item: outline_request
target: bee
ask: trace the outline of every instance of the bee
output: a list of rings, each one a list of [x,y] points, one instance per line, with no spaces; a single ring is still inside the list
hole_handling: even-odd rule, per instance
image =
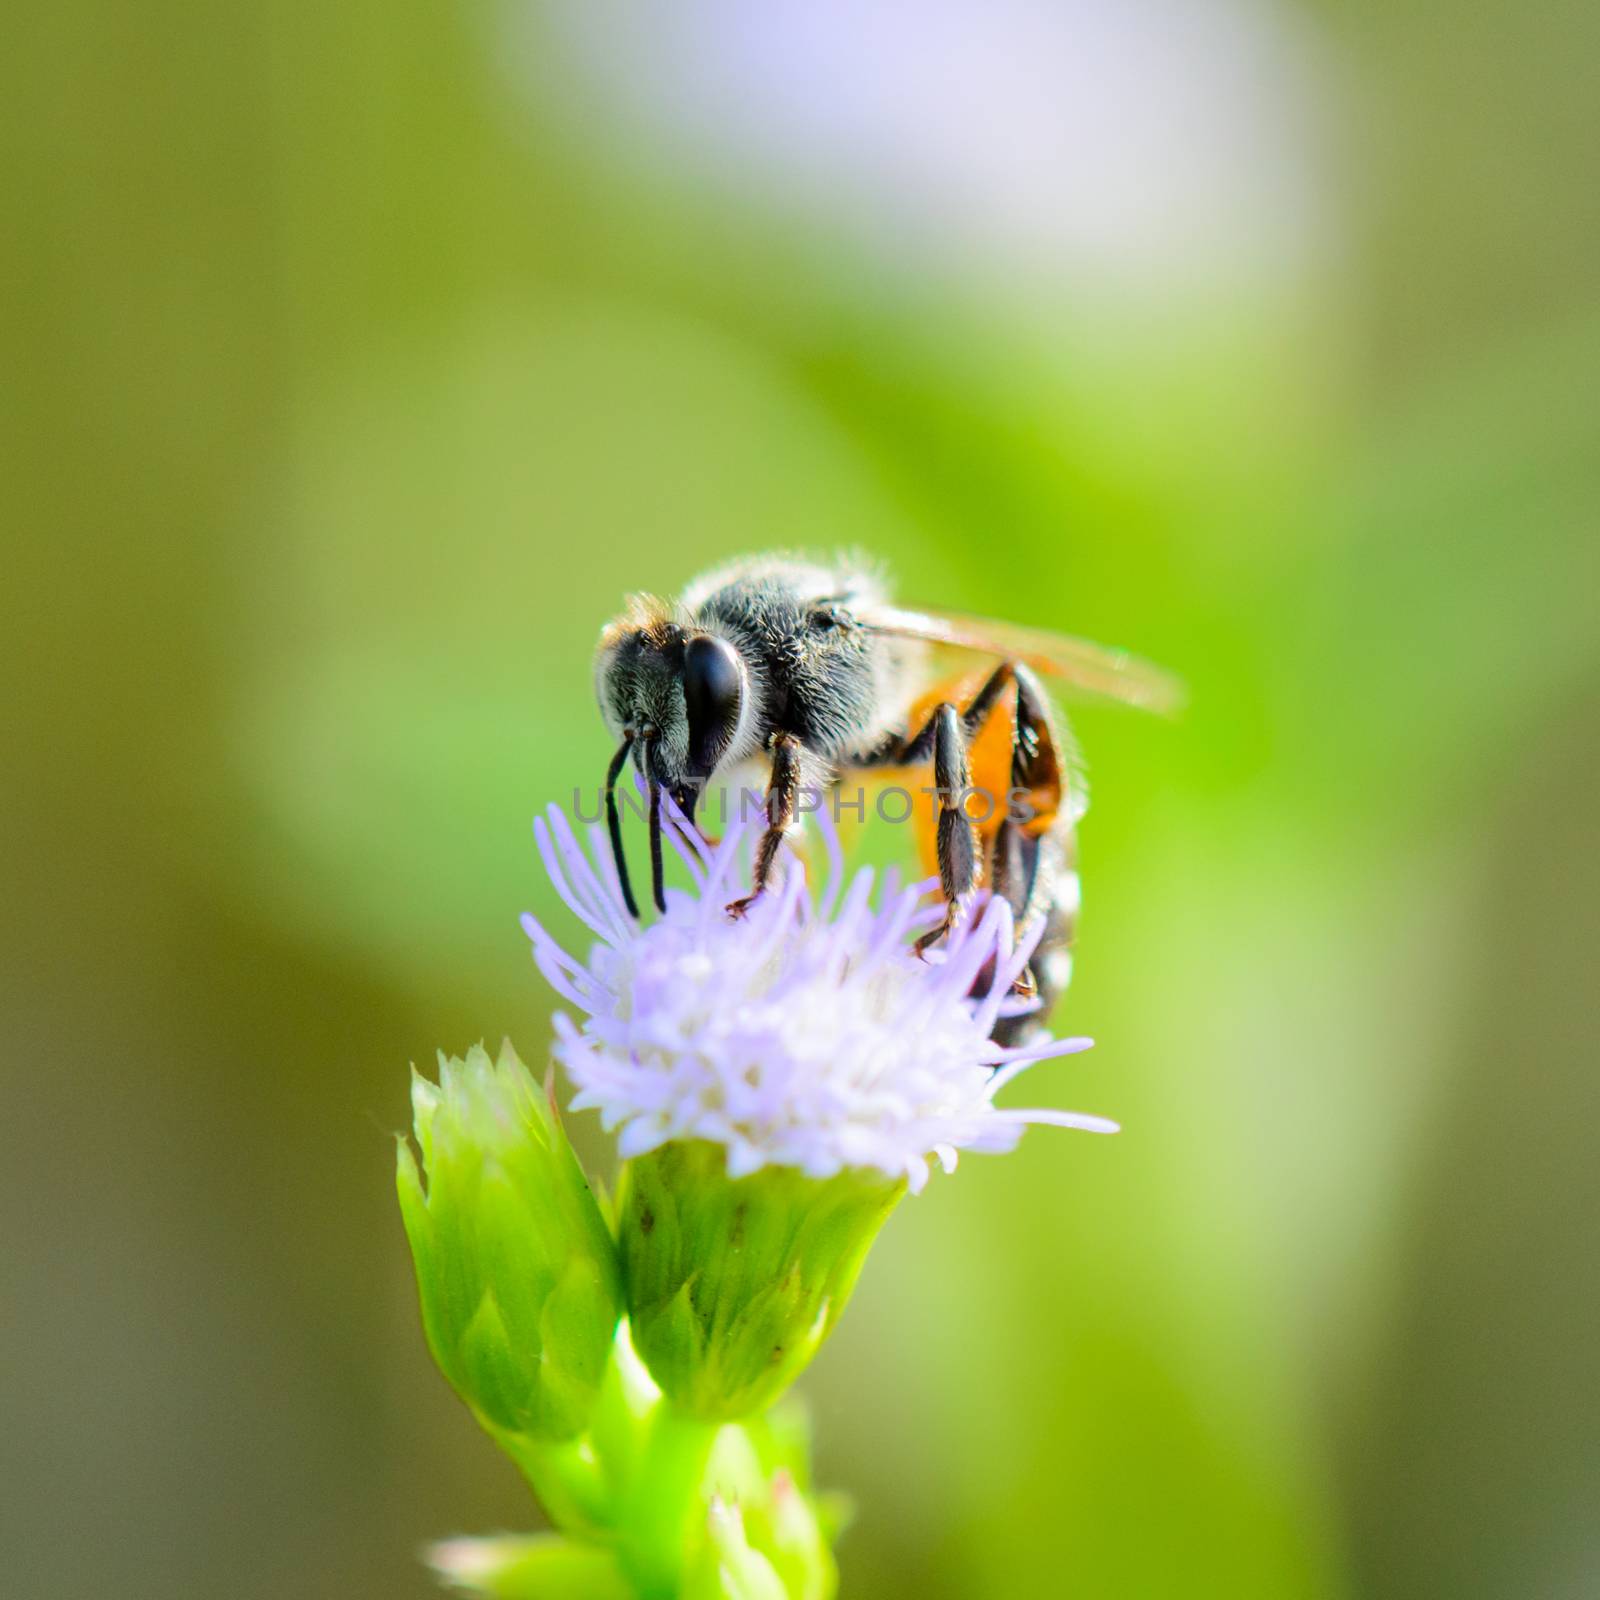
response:
[[[663,910],[662,794],[669,794],[690,822],[707,785],[754,761],[765,770],[766,825],[756,845],[750,893],[727,908],[737,918],[768,887],[780,847],[798,820],[802,795],[854,773],[882,776],[896,769],[933,769],[932,804],[914,811],[923,857],[937,870],[945,908],[941,922],[918,941],[921,950],[943,939],[982,887],[1007,899],[1020,927],[1041,919],[1043,930],[1019,987],[1040,1001],[1030,1014],[1002,1017],[995,1034],[1005,1044],[1026,1036],[1068,983],[1078,908],[1074,831],[1088,803],[1081,768],[1066,722],[1044,691],[1040,676],[1054,676],[1079,691],[1157,712],[1175,710],[1180,695],[1174,679],[1140,660],[1067,636],[947,613],[897,608],[870,566],[850,559],[829,566],[778,554],[739,560],[695,580],[676,603],[637,594],[602,632],[594,661],[597,697],[609,732],[620,741],[606,773],[605,810],[618,877],[630,914],[638,915],[625,858],[616,786],[630,755],[647,788],[653,899]],[[977,670],[940,672],[935,663],[953,655]]]

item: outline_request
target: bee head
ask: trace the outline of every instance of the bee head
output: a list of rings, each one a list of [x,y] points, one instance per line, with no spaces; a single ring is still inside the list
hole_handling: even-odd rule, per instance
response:
[[[629,611],[603,632],[596,660],[596,693],[608,728],[621,742],[608,772],[607,805],[619,870],[627,891],[613,787],[629,755],[651,789],[652,858],[657,867],[657,901],[659,905],[659,789],[667,790],[690,820],[706,780],[735,744],[749,696],[747,667],[734,647],[725,640],[679,622],[662,603],[641,597],[631,601]]]

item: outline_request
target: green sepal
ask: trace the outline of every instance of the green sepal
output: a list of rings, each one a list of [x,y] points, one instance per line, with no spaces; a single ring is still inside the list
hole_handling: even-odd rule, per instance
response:
[[[818,1181],[792,1168],[770,1167],[738,1180],[728,1177],[722,1147],[703,1140],[669,1143],[625,1164],[618,1196],[618,1236],[634,1344],[654,1379],[671,1399],[693,1415],[713,1420],[737,1420],[763,1409],[786,1389],[822,1345],[846,1303],[874,1238],[906,1187],[875,1172],[852,1170]]]

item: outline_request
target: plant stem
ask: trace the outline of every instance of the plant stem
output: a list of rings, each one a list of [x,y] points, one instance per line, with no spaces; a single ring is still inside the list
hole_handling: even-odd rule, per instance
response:
[[[616,1526],[622,1542],[621,1557],[644,1600],[671,1600],[679,1593],[686,1554],[694,1536],[691,1519],[701,1514],[700,1490],[710,1452],[720,1425],[699,1420],[663,1398],[651,1418],[649,1436]]]
[[[583,1439],[556,1443],[536,1440],[489,1427],[489,1431],[520,1468],[553,1525],[566,1532],[599,1539],[609,1538],[611,1517],[606,1488],[599,1469]]]

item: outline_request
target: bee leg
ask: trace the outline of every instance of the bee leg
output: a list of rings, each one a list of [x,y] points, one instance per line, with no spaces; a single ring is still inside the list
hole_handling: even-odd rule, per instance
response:
[[[935,771],[935,792],[939,798],[936,850],[947,913],[938,927],[918,940],[915,948],[923,951],[947,935],[976,886],[978,871],[977,835],[963,804],[970,783],[966,755],[967,743],[984,726],[1001,695],[1020,675],[1017,663],[1004,660],[997,665],[966,706],[959,710],[949,701],[938,706],[924,726],[908,737],[890,737],[879,747],[855,758],[856,767],[917,765],[933,756]],[[1003,803],[1004,797],[990,796],[990,806]]]
[[[1025,788],[1038,787],[1051,781],[1051,773],[1041,759],[1049,734],[1050,722],[1044,690],[1030,669],[1019,665],[1015,670],[1016,698],[1012,761],[1014,785]]]
[[[1039,840],[1028,837],[1020,823],[1008,816],[998,829],[994,849],[994,880],[996,892],[1003,894],[1011,905],[1016,927],[1022,928],[1040,909],[1041,891],[1047,887],[1040,881],[1041,849]],[[1041,770],[1041,754],[1049,724],[1043,691],[1030,670],[1019,665],[1015,673],[1015,699],[1011,777],[1014,789],[1030,793],[1051,781],[1051,773]],[[1032,961],[1013,984],[1013,992],[1023,998],[1037,998],[1039,985]]]
[[[1048,704],[1042,685],[1026,667],[1017,668],[1012,778],[1015,788],[1035,796],[1058,792],[1057,809],[1046,827],[1008,816],[995,839],[993,883],[1011,904],[1019,928],[1042,917],[1043,923],[1030,963],[1013,988],[1019,996],[1039,1001],[1036,1011],[1000,1020],[994,1031],[996,1042],[1010,1046],[1040,1031],[1042,1017],[1069,984],[1078,900],[1074,839],[1061,756],[1062,736],[1051,728]]]
[[[967,743],[985,723],[1002,693],[1016,676],[1015,664],[1006,660],[997,665],[963,710],[946,701],[938,707],[923,727],[907,738],[894,738],[857,761],[856,765],[918,765],[932,754],[935,770],[935,792],[939,798],[936,850],[947,913],[938,927],[918,940],[915,948],[923,951],[947,935],[976,886],[978,857],[977,836],[963,805],[970,781],[966,755]],[[991,806],[1000,798],[991,796]]]
[[[778,733],[772,739],[772,767],[765,803],[768,824],[757,843],[751,894],[729,904],[726,908],[729,917],[740,919],[767,888],[777,853],[796,814],[800,788],[799,739],[790,734]]]
[[[882,748],[859,760],[856,764],[862,766],[885,765],[906,766],[919,764],[935,752],[941,714],[952,707],[940,705],[920,731],[906,738],[895,737],[886,742]],[[1002,692],[1017,674],[1012,662],[1001,662],[960,713],[960,725],[963,736],[963,766],[965,740],[971,739],[984,724]]]
[[[1046,886],[1040,882],[1040,841],[1027,836],[1019,822],[1008,816],[1000,824],[993,838],[988,863],[989,882],[994,893],[1010,905],[1015,928],[1021,930],[1038,914],[1040,893]],[[1031,961],[1012,985],[1012,992],[1020,998],[1035,998],[1038,986]],[[1022,779],[1013,779],[1024,787]]]
[[[969,777],[964,719],[954,706],[946,702],[937,709],[932,720],[935,786],[939,809],[936,842],[941,888],[946,902],[945,915],[939,926],[915,941],[920,953],[948,935],[976,886],[978,854],[977,835],[964,806]]]

